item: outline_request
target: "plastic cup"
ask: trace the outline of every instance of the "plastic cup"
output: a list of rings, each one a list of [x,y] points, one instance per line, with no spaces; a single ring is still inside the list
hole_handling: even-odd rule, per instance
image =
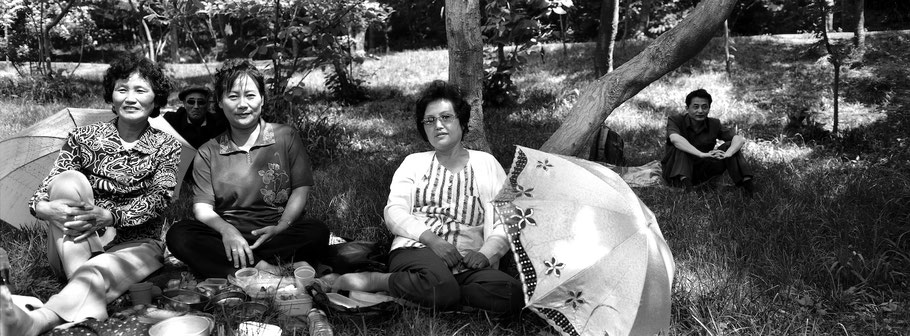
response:
[[[244,287],[255,281],[259,279],[259,270],[251,267],[247,267],[236,271],[234,274],[235,278],[240,286],[240,287]]]
[[[131,300],[134,305],[147,305],[151,304],[151,300],[155,291],[156,287],[152,283],[148,282],[143,282],[132,285],[129,289],[129,292]],[[160,288],[156,291],[160,292]]]
[[[295,284],[299,293],[304,293],[306,286],[313,284],[315,280],[315,270],[311,266],[305,265],[307,266],[302,266],[295,269],[294,274]]]

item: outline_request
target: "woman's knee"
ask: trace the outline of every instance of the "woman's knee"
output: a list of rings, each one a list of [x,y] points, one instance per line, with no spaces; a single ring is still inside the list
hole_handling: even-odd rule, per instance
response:
[[[196,240],[193,231],[198,222],[191,220],[184,220],[176,223],[171,226],[166,233],[165,238],[166,244],[171,251],[183,251],[191,248]]]
[[[422,271],[420,272],[410,273],[410,282],[413,287],[411,291],[409,300],[415,301],[422,306],[435,307],[442,309],[446,309],[456,306],[461,300],[461,290],[460,285],[457,281],[451,274],[441,275],[433,274],[432,272]]]
[[[64,199],[91,202],[93,201],[93,192],[90,183],[85,175],[78,171],[72,170],[68,170],[60,173],[53,178],[48,184],[48,192],[50,200]]]

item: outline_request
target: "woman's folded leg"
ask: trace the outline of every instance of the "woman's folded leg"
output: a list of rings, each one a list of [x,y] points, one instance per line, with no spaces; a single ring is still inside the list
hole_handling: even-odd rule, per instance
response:
[[[166,237],[167,246],[172,254],[180,260],[187,264],[190,269],[198,278],[205,279],[214,277],[224,278],[236,270],[224,251],[224,246],[220,233],[205,224],[195,220],[184,220],[174,224],[168,231]]]

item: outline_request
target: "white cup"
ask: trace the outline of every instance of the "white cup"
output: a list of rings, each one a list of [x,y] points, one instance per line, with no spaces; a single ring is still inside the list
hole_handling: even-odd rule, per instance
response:
[[[312,284],[315,280],[315,270],[310,266],[307,265],[296,268],[294,272],[295,285],[299,293],[305,292],[305,287]]]

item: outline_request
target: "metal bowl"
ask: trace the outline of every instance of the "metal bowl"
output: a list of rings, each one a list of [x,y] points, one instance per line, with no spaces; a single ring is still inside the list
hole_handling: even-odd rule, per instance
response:
[[[164,292],[161,301],[162,305],[167,309],[184,312],[192,310],[203,310],[208,306],[210,299],[204,294],[193,290],[181,289],[169,290]]]
[[[209,310],[217,307],[228,308],[238,307],[245,302],[249,300],[249,296],[242,291],[225,291],[212,296],[209,302]]]

